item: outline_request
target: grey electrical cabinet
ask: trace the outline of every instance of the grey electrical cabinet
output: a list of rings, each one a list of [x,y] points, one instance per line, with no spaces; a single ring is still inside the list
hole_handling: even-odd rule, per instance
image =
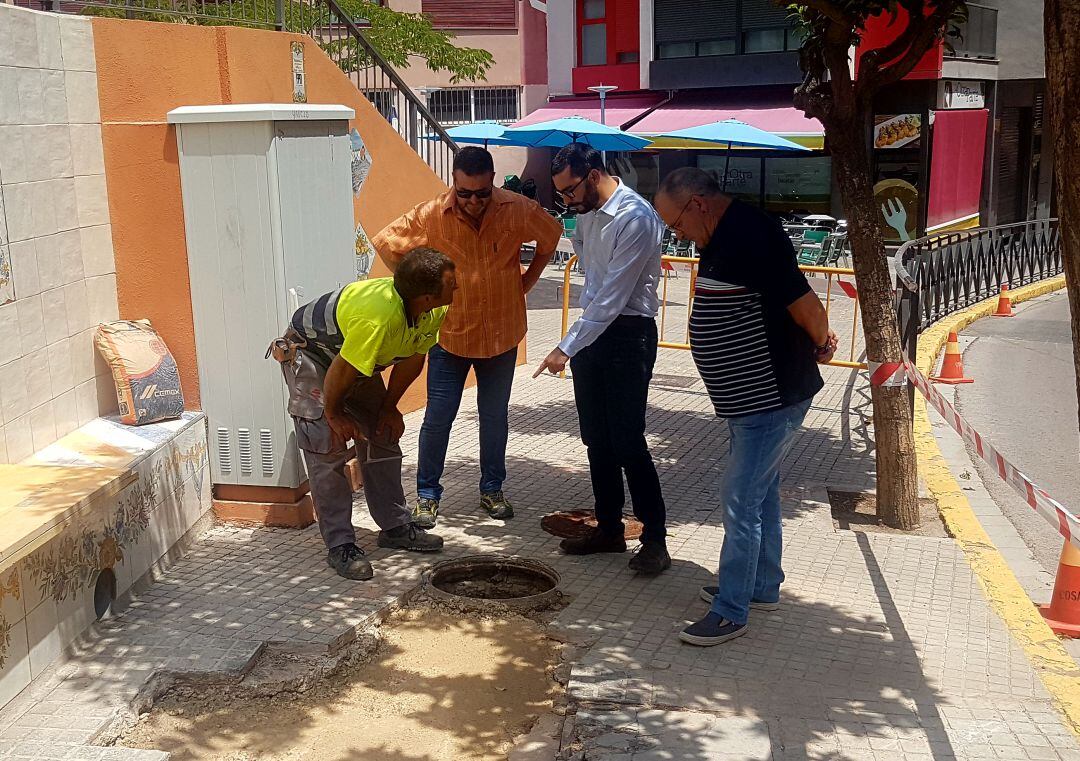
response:
[[[287,395],[278,365],[263,357],[270,342],[281,335],[296,307],[355,279],[355,246],[348,121],[354,117],[353,109],[334,105],[258,104],[254,105],[184,106],[168,113],[168,123],[176,124],[201,401],[208,420],[213,483],[295,487],[304,481],[304,473],[287,408]]]

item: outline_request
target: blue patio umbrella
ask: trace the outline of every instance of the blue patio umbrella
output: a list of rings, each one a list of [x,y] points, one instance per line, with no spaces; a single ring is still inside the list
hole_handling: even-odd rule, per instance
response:
[[[713,142],[725,145],[727,150],[722,188],[726,189],[727,173],[730,156],[730,150],[732,146],[781,150],[806,151],[811,149],[736,119],[728,119],[723,121],[667,132],[657,136],[669,139],[682,139],[703,142]]]
[[[502,138],[506,127],[499,122],[486,120],[447,128],[446,133],[455,143],[466,144],[482,144],[486,149],[489,144],[500,145],[519,145]],[[430,134],[425,137],[431,140],[437,140],[441,137],[436,134]]]
[[[645,138],[627,133],[613,127],[607,126],[579,116],[570,116],[519,127],[507,128],[502,137],[516,144],[531,147],[543,147],[560,148],[575,142],[585,143],[600,151],[633,151],[646,147],[651,141]]]

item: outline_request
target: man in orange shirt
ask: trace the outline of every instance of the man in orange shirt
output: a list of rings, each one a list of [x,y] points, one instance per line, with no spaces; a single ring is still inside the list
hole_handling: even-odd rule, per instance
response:
[[[443,491],[441,483],[450,434],[470,368],[475,371],[480,429],[480,505],[492,518],[509,519],[514,509],[503,493],[508,425],[508,407],[518,347],[527,330],[525,297],[553,256],[562,233],[561,225],[533,200],[493,186],[495,172],[491,153],[478,147],[464,147],[456,154],[453,167],[453,187],[433,200],[422,203],[386,227],[372,239],[372,245],[392,270],[407,252],[419,246],[432,247],[446,254],[456,265],[458,288],[436,345],[429,353],[427,381],[427,407],[419,438],[416,502],[412,520],[421,528],[434,528]],[[522,274],[519,257],[521,245],[535,240],[536,253],[530,267]]]

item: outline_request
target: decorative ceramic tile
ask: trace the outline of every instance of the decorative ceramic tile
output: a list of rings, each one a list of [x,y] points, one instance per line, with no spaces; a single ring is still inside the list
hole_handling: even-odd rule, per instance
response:
[[[10,251],[9,246],[5,245],[0,245],[0,305],[12,302],[15,298],[15,288]]]
[[[63,645],[58,627],[59,620],[57,606],[53,599],[46,599],[26,616],[26,631],[28,640],[31,677],[36,679],[61,653]]]
[[[153,479],[138,482],[128,489],[116,503],[115,511],[96,529],[89,523],[70,529],[44,549],[28,557],[26,561],[32,583],[37,585],[42,595],[58,602],[77,595],[91,587],[102,569],[109,568],[123,560],[125,547],[145,531],[149,525],[150,509],[156,501],[158,483]]]
[[[5,627],[7,631],[4,639],[7,644],[3,660],[3,665],[0,669],[0,704],[5,704],[13,698],[29,684],[31,679],[28,645],[25,620],[14,624],[10,624]]]

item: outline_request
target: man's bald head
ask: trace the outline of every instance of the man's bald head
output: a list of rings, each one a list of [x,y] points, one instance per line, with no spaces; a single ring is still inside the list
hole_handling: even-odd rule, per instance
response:
[[[729,197],[722,193],[720,185],[713,176],[695,167],[679,168],[668,174],[661,183],[657,192],[654,205],[662,220],[682,239],[692,240],[700,248],[707,244],[717,223],[730,201]]]
[[[673,200],[684,202],[690,196],[699,196],[707,198],[718,197],[722,195],[720,184],[712,175],[696,167],[684,167],[673,171],[666,176],[659,186],[657,196],[664,195],[668,196]]]

